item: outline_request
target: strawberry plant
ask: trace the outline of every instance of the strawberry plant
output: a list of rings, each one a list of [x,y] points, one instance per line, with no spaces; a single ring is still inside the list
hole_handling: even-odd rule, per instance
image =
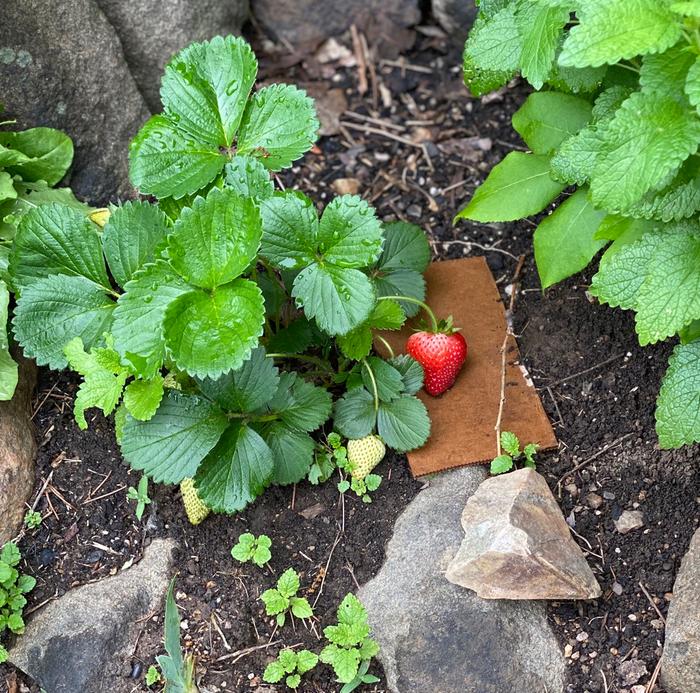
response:
[[[700,171],[697,153],[700,135],[700,5],[697,1],[651,0],[581,0],[561,1],[481,0],[477,19],[464,48],[464,74],[467,85],[476,96],[501,87],[519,72],[535,90],[513,117],[513,125],[531,151],[509,153],[492,171],[457,217],[484,222],[509,221],[556,209],[542,218],[534,233],[535,260],[544,289],[584,269],[604,249],[589,291],[601,302],[635,312],[636,333],[642,346],[678,336],[680,342],[675,348],[657,401],[656,428],[662,448],[700,441],[700,237]]]
[[[513,469],[519,461],[523,463],[523,467],[536,468],[535,455],[539,446],[534,443],[528,443],[521,451],[520,442],[517,436],[511,432],[505,431],[500,434],[500,442],[503,452],[493,459],[490,465],[490,472],[494,475],[505,473]]]
[[[307,599],[297,596],[300,586],[299,576],[294,569],[288,568],[280,577],[277,582],[276,588],[269,589],[262,593],[261,599],[265,605],[267,615],[276,617],[276,623],[280,628],[285,624],[287,612],[300,619],[312,618],[314,612]]]
[[[36,586],[36,578],[25,574],[20,574],[16,567],[21,559],[20,551],[14,543],[10,542],[3,546],[0,552],[0,634],[7,630],[17,635],[23,634],[25,628],[22,613],[27,601],[24,595],[30,592]],[[0,663],[5,662],[8,656],[7,650],[0,643]]]
[[[258,62],[247,43],[238,37],[218,38],[184,48],[166,67],[161,90],[164,112],[149,119],[133,141],[129,153],[131,182],[148,197],[112,207],[100,226],[71,206],[49,203],[22,216],[10,256],[9,273],[18,296],[13,322],[14,334],[26,354],[53,368],[70,367],[84,377],[74,404],[78,426],[87,428],[86,412],[94,407],[114,416],[117,436],[125,461],[157,483],[183,484],[183,501],[200,503],[193,517],[201,522],[207,511],[231,513],[241,510],[271,484],[289,485],[316,474],[316,433],[328,425],[350,439],[377,434],[386,445],[403,452],[423,445],[431,429],[426,409],[415,395],[422,385],[422,367],[407,355],[385,360],[372,353],[374,331],[400,328],[426,294],[422,272],[431,257],[427,240],[419,227],[404,223],[382,224],[371,207],[358,196],[346,195],[331,200],[321,212],[302,192],[275,190],[272,173],[290,166],[314,145],[318,123],[312,100],[292,85],[272,85],[253,91]]]

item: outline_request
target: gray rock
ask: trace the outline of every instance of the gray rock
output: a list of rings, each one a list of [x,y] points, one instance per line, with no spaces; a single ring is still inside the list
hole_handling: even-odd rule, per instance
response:
[[[564,660],[547,620],[542,603],[485,601],[445,580],[444,571],[459,547],[463,534],[459,524],[460,515],[466,501],[485,477],[483,467],[468,467],[443,473],[431,479],[430,486],[419,494],[398,519],[393,536],[388,545],[386,561],[378,575],[361,588],[358,595],[367,608],[374,634],[381,646],[380,657],[386,673],[388,689],[394,693],[434,692],[439,693],[503,693],[513,691],[537,691],[562,692],[564,676]]]
[[[700,693],[700,529],[694,533],[688,552],[684,558],[676,579],[666,621],[665,639],[660,676],[662,684],[668,693]]]
[[[601,596],[601,590],[579,547],[571,536],[569,528],[544,478],[533,469],[527,468],[487,479],[468,500],[462,514],[461,521],[465,536],[458,553],[449,565],[446,576],[450,581],[473,590],[481,597],[489,599],[591,599]]]
[[[31,401],[36,381],[36,367],[34,362],[19,357],[19,381],[12,400],[0,403],[0,547],[14,537],[20,529],[26,509],[25,504],[30,498],[34,482],[34,457],[36,448],[31,421]]]
[[[385,43],[396,40],[401,31],[418,23],[421,17],[418,0],[309,0],[251,0],[252,12],[262,27],[273,39],[285,41],[301,51],[312,50],[327,38],[343,34],[353,23],[363,30],[372,32],[375,38],[380,38],[374,33],[379,30]]]
[[[133,690],[134,681],[124,678],[124,669],[132,652],[139,627],[137,621],[158,608],[163,599],[172,567],[173,540],[155,539],[147,549],[139,563],[111,577],[73,589],[40,610],[29,621],[25,633],[10,652],[10,662],[32,677],[49,693],[126,693]]]
[[[130,195],[132,190],[128,180],[128,143],[150,113],[128,70],[119,40],[109,23],[93,0],[3,0],[0,12],[0,93],[7,110],[2,119],[16,118],[20,127],[44,125],[64,130],[74,139],[75,156],[70,183],[76,194],[93,202],[100,203]]]
[[[614,525],[619,533],[624,534],[644,526],[643,513],[640,511],[634,511],[624,510],[618,519],[614,521]]]
[[[647,675],[648,671],[646,665],[642,660],[636,659],[631,659],[620,664],[618,671],[621,681],[624,686],[628,686],[637,683],[642,677]]]
[[[442,28],[449,34],[460,40],[465,40],[470,29],[477,15],[477,9],[474,0],[432,0],[432,11],[434,16]]]
[[[217,35],[240,34],[243,23],[247,20],[249,12],[248,0],[149,0],[97,0],[98,4],[119,36],[129,68],[142,94],[153,112],[161,112],[159,93],[161,75],[165,65],[173,54],[193,41],[207,40]]]

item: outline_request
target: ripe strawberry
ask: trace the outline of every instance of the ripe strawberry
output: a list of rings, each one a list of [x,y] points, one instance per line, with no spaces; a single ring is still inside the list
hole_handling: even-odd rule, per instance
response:
[[[209,508],[201,500],[194,485],[194,481],[190,478],[186,478],[181,482],[180,487],[184,506],[188,519],[192,525],[198,525],[207,517],[210,512]]]
[[[362,480],[381,462],[385,455],[386,449],[384,444],[378,436],[373,435],[369,435],[360,439],[349,440],[347,446],[347,456],[348,460],[351,464],[353,478]]]
[[[410,336],[407,342],[407,352],[424,367],[424,388],[427,393],[433,396],[437,396],[443,393],[453,385],[462,367],[467,356],[467,344],[465,338],[451,327],[451,319],[440,323],[439,331],[428,332],[424,331],[417,332]]]

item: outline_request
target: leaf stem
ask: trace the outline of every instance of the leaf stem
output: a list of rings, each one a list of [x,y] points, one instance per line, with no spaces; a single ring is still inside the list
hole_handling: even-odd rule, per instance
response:
[[[380,334],[379,336],[378,334],[374,336],[384,345],[392,359],[395,357],[395,353],[393,349],[386,339],[384,339]]]
[[[438,332],[439,330],[437,321],[433,312],[426,303],[415,298],[401,295],[392,295],[390,296],[381,296],[376,300],[396,300],[408,302],[419,306],[427,313],[431,321],[432,332]]]
[[[379,400],[377,384],[375,376],[367,360],[363,358],[362,361],[363,366],[365,367],[369,376],[372,386],[374,401],[374,407],[376,413],[379,407]]]

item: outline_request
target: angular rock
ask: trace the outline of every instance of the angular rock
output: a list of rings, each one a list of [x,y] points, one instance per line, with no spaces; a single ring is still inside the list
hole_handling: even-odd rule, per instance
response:
[[[634,511],[624,510],[618,519],[614,521],[614,525],[619,533],[624,534],[644,526],[643,513],[640,511]]]
[[[688,551],[683,560],[676,579],[666,621],[665,639],[660,676],[662,684],[668,693],[700,693],[700,530],[696,530]]]
[[[446,576],[451,582],[473,590],[483,599],[592,599],[601,596],[601,590],[579,547],[571,537],[569,528],[544,478],[533,469],[527,468],[486,480],[466,503],[461,519],[465,537],[458,552],[447,569]]]
[[[111,26],[93,0],[11,0],[2,3],[0,15],[0,93],[6,108],[3,119],[17,118],[19,127],[50,126],[63,130],[74,139],[75,156],[69,183],[76,194],[97,204],[131,195],[132,189],[128,180],[128,143],[149,115],[149,111],[127,67],[119,40]]]
[[[165,7],[162,0],[97,0],[98,4],[118,34],[128,65],[135,80],[148,105],[153,112],[161,112],[159,93],[161,75],[164,67],[172,55],[191,42],[206,40],[218,35],[240,34],[242,26],[249,16],[249,0],[170,0]]]
[[[440,25],[447,33],[460,40],[465,40],[470,29],[477,15],[477,9],[474,0],[432,0],[432,11],[434,16]]]
[[[421,14],[418,0],[251,0],[252,12],[265,31],[274,39],[286,41],[300,51],[309,51],[314,49],[327,38],[340,35],[354,24],[360,29],[372,32],[374,38],[379,39],[378,32],[384,42],[391,43],[401,39],[396,35],[420,22]]]
[[[36,381],[36,366],[33,362],[19,357],[19,381],[12,400],[0,402],[0,546],[16,536],[21,527],[26,508],[25,504],[30,498],[34,483],[34,458],[36,447],[31,420],[31,401]]]
[[[358,595],[367,608],[374,635],[381,645],[380,656],[386,674],[388,690],[394,693],[438,692],[443,693],[504,693],[508,691],[545,691],[562,693],[565,667],[558,643],[547,621],[543,603],[484,601],[444,579],[444,571],[459,546],[463,535],[458,521],[464,504],[486,475],[482,467],[466,467],[439,474],[430,480],[430,486],[413,500],[398,519],[386,553],[386,561],[377,575],[360,589]]]
[[[140,563],[111,577],[73,589],[43,608],[31,617],[24,634],[10,652],[10,662],[32,677],[49,693],[126,693],[134,689],[134,681],[124,677],[124,666],[131,654],[139,628],[137,621],[158,608],[164,597],[172,567],[174,542],[168,539],[155,539],[146,549]]]

